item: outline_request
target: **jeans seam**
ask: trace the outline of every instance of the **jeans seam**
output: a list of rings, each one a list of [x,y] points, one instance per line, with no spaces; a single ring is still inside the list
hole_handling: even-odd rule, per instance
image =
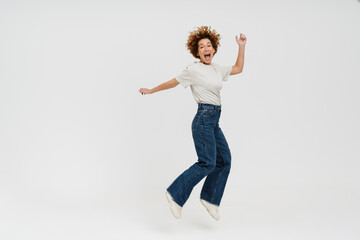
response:
[[[219,154],[222,159],[224,163],[224,167],[223,165],[221,172],[220,171],[219,176],[215,184],[215,188],[214,186],[215,189],[213,193],[213,195],[211,199],[211,202],[213,202],[213,200],[216,194],[215,194],[217,190],[217,185],[218,187],[219,180],[221,177],[225,169],[225,160],[220,151],[219,150]],[[218,147],[215,148],[218,150]]]

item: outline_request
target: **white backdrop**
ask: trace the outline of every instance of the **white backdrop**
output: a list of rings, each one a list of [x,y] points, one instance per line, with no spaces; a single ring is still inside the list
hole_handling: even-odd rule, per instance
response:
[[[3,1],[0,7],[0,239],[118,239],[125,236],[129,239],[153,238],[212,238],[237,236],[252,239],[359,239],[360,202],[360,126],[360,67],[360,2],[355,0],[277,1],[98,1]],[[228,141],[232,154],[232,168],[221,205],[222,220],[216,223],[202,207],[198,198],[203,181],[195,187],[183,210],[183,217],[178,221],[171,215],[164,191],[177,176],[197,160],[191,133],[191,122],[198,108],[189,89],[182,86],[148,95],[140,95],[139,88],[152,88],[176,76],[194,59],[185,46],[189,32],[200,25],[209,25],[222,35],[221,44],[213,61],[222,65],[234,65],[238,50],[235,36],[243,33],[248,37],[243,74],[231,76],[222,89],[222,112],[220,125]]]

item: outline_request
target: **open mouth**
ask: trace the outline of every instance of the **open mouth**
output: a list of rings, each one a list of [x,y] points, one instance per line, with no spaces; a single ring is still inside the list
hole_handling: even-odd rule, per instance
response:
[[[211,55],[209,54],[205,54],[204,56],[206,60],[209,60]]]

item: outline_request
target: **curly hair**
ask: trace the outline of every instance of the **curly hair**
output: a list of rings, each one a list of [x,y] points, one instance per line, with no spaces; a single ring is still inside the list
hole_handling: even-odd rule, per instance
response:
[[[220,45],[220,41],[221,37],[215,30],[211,30],[211,26],[202,26],[200,27],[199,27],[195,30],[190,32],[186,45],[187,48],[194,57],[200,59],[200,58],[201,57],[197,56],[198,50],[198,42],[202,39],[207,38],[210,40],[213,47],[215,51],[214,55],[216,54],[217,50]]]

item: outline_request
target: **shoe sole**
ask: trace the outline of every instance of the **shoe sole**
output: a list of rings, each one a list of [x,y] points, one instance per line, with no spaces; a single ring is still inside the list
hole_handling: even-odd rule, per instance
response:
[[[170,209],[173,215],[176,219],[178,219],[182,216],[177,217],[174,213],[171,207],[172,203],[171,201],[172,199],[170,201],[169,197],[171,197],[170,193],[166,192],[168,191],[166,189],[165,193],[167,200],[168,201],[170,205]]]
[[[201,204],[204,206],[207,211],[215,220],[219,221],[220,218],[219,216],[219,219],[216,219],[211,213],[208,209],[206,205],[203,203],[202,199],[200,199]],[[205,200],[204,199],[204,201],[205,201]]]

